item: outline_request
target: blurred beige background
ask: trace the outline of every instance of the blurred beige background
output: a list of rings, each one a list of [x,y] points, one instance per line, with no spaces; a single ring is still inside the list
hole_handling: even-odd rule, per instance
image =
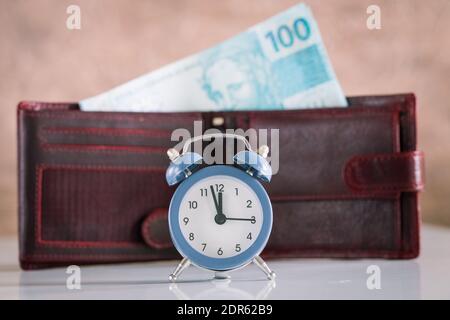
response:
[[[213,45],[297,3],[297,1],[253,0],[214,1],[200,0],[191,1],[59,0],[34,0],[22,1],[0,0],[0,151],[0,234],[14,234],[17,228],[16,104],[19,100],[76,101],[96,94],[158,67]],[[422,214],[425,221],[450,226],[450,0],[344,1],[310,1],[305,2],[312,7],[337,75],[346,95],[415,92],[418,98],[419,147],[426,152],[427,185],[422,197]],[[81,6],[81,30],[67,30],[66,25],[66,9],[71,3]],[[382,30],[368,30],[366,26],[367,8],[372,3],[381,7]]]

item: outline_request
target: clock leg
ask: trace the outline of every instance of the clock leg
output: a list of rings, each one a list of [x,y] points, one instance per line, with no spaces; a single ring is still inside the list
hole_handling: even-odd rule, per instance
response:
[[[266,263],[260,256],[256,256],[253,260],[253,261],[266,275],[269,280],[271,280],[275,279],[276,275],[275,272],[271,271],[271,270]]]
[[[176,281],[176,280],[181,273],[191,264],[190,260],[186,258],[183,258],[173,273],[169,275],[169,280],[173,282]]]
[[[227,272],[220,271],[216,271],[214,275],[214,280],[225,280],[230,279],[230,277]]]

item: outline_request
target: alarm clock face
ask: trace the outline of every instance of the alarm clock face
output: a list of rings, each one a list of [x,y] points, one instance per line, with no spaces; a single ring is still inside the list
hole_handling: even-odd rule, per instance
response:
[[[184,196],[181,202],[179,218],[179,222],[183,236],[195,250],[207,256],[218,258],[232,257],[249,248],[257,238],[261,230],[263,219],[261,202],[254,191],[241,180],[227,175],[215,175],[203,179],[193,185]]]
[[[212,270],[226,270],[239,267],[249,262],[264,248],[271,230],[272,220],[272,209],[266,192],[259,182],[241,170],[228,166],[212,166],[201,170],[184,181],[177,190],[173,198],[169,212],[169,221],[172,238],[178,250],[195,264]]]

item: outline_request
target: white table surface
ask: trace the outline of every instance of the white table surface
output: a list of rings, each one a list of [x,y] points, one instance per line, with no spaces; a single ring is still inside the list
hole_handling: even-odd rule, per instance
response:
[[[69,290],[66,286],[66,268],[49,269],[34,271],[21,271],[17,262],[17,238],[0,238],[0,299],[222,299],[390,299],[450,299],[450,229],[425,225],[422,230],[422,252],[420,258],[413,260],[347,260],[325,259],[297,259],[269,261],[269,265],[278,274],[275,282],[265,281],[262,273],[253,265],[231,273],[232,279],[223,281],[210,281],[211,273],[191,267],[184,272],[176,285],[169,283],[167,277],[179,261],[88,266],[81,266],[81,290]],[[366,272],[369,265],[378,265],[381,271],[381,289],[368,290],[366,283],[369,276]]]

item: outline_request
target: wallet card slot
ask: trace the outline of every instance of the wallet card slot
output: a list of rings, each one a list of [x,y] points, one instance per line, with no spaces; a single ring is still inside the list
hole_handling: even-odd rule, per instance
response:
[[[60,145],[46,145],[40,147],[40,154],[39,158],[41,163],[69,165],[73,164],[77,165],[114,166],[145,166],[150,165],[153,167],[157,167],[163,170],[167,170],[168,160],[166,153],[167,148],[161,147],[122,146],[88,145],[78,145],[62,144]]]
[[[167,203],[170,199],[172,192],[165,182],[165,168],[155,167],[111,166],[87,165],[69,165],[43,165],[36,168],[37,175],[36,179],[35,238],[37,245],[48,247],[73,247],[78,248],[101,247],[110,248],[133,247],[143,247],[144,245],[140,236],[140,225],[144,217],[155,208]],[[158,188],[149,188],[158,184]]]

